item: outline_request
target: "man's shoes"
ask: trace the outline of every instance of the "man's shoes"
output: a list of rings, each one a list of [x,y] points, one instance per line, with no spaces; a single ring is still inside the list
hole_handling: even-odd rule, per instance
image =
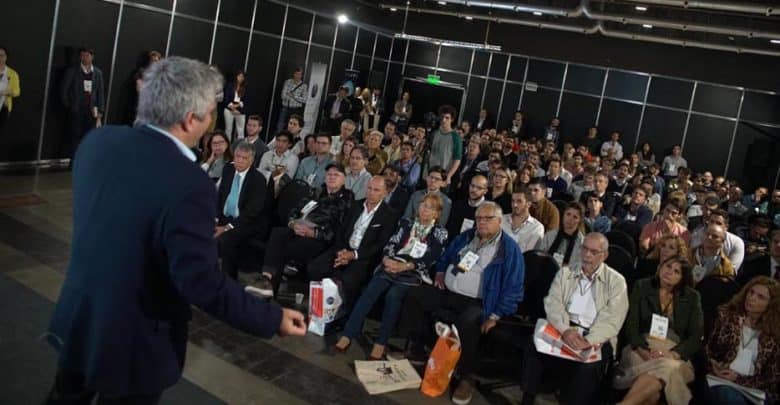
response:
[[[465,405],[469,403],[472,399],[474,390],[474,381],[468,378],[463,378],[459,383],[453,394],[452,398],[452,402],[458,405]]]
[[[274,290],[273,285],[270,279],[264,276],[262,276],[252,284],[245,287],[245,291],[250,294],[264,299],[269,298],[273,298],[274,294]]]

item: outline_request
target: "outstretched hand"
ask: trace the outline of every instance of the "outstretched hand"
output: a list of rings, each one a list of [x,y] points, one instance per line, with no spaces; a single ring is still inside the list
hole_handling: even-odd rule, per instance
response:
[[[286,336],[305,336],[307,328],[304,316],[301,312],[286,308],[282,308],[282,318],[278,334],[283,337]]]

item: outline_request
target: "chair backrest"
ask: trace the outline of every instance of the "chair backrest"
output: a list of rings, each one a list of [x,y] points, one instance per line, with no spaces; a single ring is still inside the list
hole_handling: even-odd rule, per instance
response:
[[[636,257],[637,247],[634,238],[630,235],[620,230],[612,230],[606,233],[605,236],[609,242],[610,246],[614,245],[619,246],[626,250],[632,257]]]
[[[609,249],[609,254],[605,262],[609,266],[616,270],[627,279],[632,278],[635,271],[634,264],[634,258],[627,250],[620,246],[610,244]]]
[[[291,211],[298,203],[302,199],[311,196],[313,191],[309,185],[304,181],[299,179],[286,184],[279,193],[277,201],[277,212],[281,223],[284,224],[286,223]]]
[[[556,274],[560,269],[557,263],[549,253],[541,250],[532,250],[524,253],[525,270],[524,289],[524,297],[516,312],[520,315],[525,316],[535,319],[546,317],[543,301],[549,290],[551,284]]]
[[[702,307],[704,318],[704,328],[705,332],[704,336],[708,336],[717,313],[717,308],[721,305],[727,302],[740,290],[740,286],[735,280],[727,278],[714,276],[707,276],[698,283],[695,288],[700,294]]]
[[[560,218],[562,219],[564,215],[564,212],[568,204],[566,201],[560,200],[554,200],[553,203],[557,208],[559,212]]]

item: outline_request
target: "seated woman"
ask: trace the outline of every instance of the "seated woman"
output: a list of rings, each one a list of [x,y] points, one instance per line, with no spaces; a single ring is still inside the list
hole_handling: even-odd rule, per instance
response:
[[[723,379],[743,387],[762,391],[767,397],[765,403],[771,403],[778,399],[780,383],[780,283],[765,276],[761,276],[753,279],[729,302],[719,308],[714,328],[705,346],[708,363],[708,373],[717,379],[707,378],[710,386],[706,404],[748,405],[754,403],[732,386],[712,384],[714,380]]]
[[[688,404],[693,396],[687,386],[694,378],[694,368],[689,360],[701,347],[703,328],[703,318],[700,297],[697,291],[692,288],[693,281],[692,268],[685,257],[674,255],[661,262],[654,277],[638,280],[631,293],[629,312],[624,329],[629,345],[624,348],[620,363],[624,373],[615,379],[615,387],[619,389],[631,388],[620,404],[658,404],[662,390],[667,404]],[[667,327],[655,328],[665,322]]]
[[[553,255],[553,256],[560,266],[564,266],[570,263],[579,263],[581,255],[581,249],[584,239],[584,210],[581,204],[577,202],[572,202],[567,205],[563,215],[562,225],[560,229],[548,231],[540,241],[537,248]]]
[[[491,189],[486,196],[487,200],[495,202],[501,207],[503,212],[511,212],[511,196],[513,188],[511,174],[509,170],[506,166],[501,165],[490,177]]]
[[[226,135],[221,131],[216,131],[211,134],[206,148],[203,153],[200,166],[215,183],[221,177],[224,166],[232,161],[232,154],[229,141]]]
[[[653,249],[646,257],[639,259],[637,266],[636,278],[640,278],[651,277],[657,270],[659,265],[671,257],[678,256],[686,258],[690,257],[689,251],[686,243],[681,237],[673,235],[666,235],[659,240]]]
[[[406,218],[401,219],[398,228],[384,249],[382,262],[377,268],[373,277],[357,301],[345,326],[343,334],[335,346],[336,351],[344,352],[362,329],[363,322],[376,301],[386,292],[382,322],[379,335],[374,344],[369,359],[380,360],[385,356],[385,346],[399,318],[402,304],[408,290],[424,282],[431,283],[427,270],[441,255],[447,239],[447,230],[436,223],[443,210],[443,203],[439,194],[428,194],[422,200],[418,210],[417,218],[413,220]]]

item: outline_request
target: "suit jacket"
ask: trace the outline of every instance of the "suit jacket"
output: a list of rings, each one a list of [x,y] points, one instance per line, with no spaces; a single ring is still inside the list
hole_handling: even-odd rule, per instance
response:
[[[771,263],[771,257],[767,255],[762,255],[751,260],[744,262],[741,269],[738,274],[736,279],[739,284],[743,286],[749,282],[753,277],[764,276],[771,277],[770,267]]]
[[[342,116],[336,119],[340,121],[346,118],[350,118],[350,114],[352,109],[352,104],[351,99],[348,97],[342,100],[339,106],[339,112]],[[330,119],[333,105],[337,98],[337,95],[330,95],[326,100],[323,106],[323,113],[326,119]]]
[[[239,218],[226,217],[224,214],[224,209],[226,201],[230,193],[236,172],[233,164],[226,164],[222,173],[221,180],[218,192],[217,207],[219,224],[222,225],[229,223],[236,227],[245,227],[254,229],[259,231],[267,226],[267,208],[265,203],[268,201],[267,196],[267,190],[265,178],[260,172],[251,167],[247,171],[240,191],[238,204],[239,212]]]
[[[400,213],[404,210],[410,198],[411,194],[409,190],[405,187],[400,184],[398,184],[395,189],[390,196],[390,198],[387,204],[396,211]]]
[[[689,359],[698,352],[702,345],[703,329],[703,315],[700,295],[694,288],[684,287],[673,296],[673,311],[670,321],[669,328],[675,332],[680,339],[678,343],[672,350],[676,351],[682,358]],[[649,333],[653,314],[661,314],[662,310],[659,296],[659,286],[657,278],[653,277],[637,281],[630,295],[630,303],[628,316],[625,322],[625,329],[628,342],[633,347],[648,347],[645,334]]]
[[[224,87],[224,92],[223,101],[220,106],[221,107],[219,112],[221,115],[221,110],[227,108],[228,104],[232,103],[234,99],[236,91],[235,83],[229,83]],[[254,112],[252,104],[252,99],[249,91],[245,90],[244,95],[240,97],[243,106],[239,107],[238,109],[241,113],[246,115],[250,114]]]
[[[218,269],[217,243],[213,236],[217,210],[214,184],[200,168],[186,157],[171,139],[149,127],[124,127],[106,126],[91,132],[80,145],[73,168],[73,240],[70,263],[48,331],[48,340],[59,353],[59,369],[84,373],[86,387],[108,396],[125,396],[157,393],[175,384],[180,378],[185,358],[191,304],[195,305],[211,315],[243,331],[267,338],[278,332],[282,309],[246,294],[241,286]]]
[[[358,260],[371,260],[377,258],[394,231],[400,214],[383,201],[378,208],[368,226],[357,250]],[[351,206],[345,217],[343,224],[337,231],[336,240],[333,246],[334,250],[347,249],[352,250],[349,245],[349,240],[353,232],[355,224],[364,210],[364,206],[365,200],[360,200]]]
[[[81,79],[81,65],[77,64],[68,68],[65,72],[62,79],[60,90],[60,95],[62,103],[69,112],[84,112],[84,91],[83,82]],[[100,112],[105,112],[105,96],[104,83],[102,71],[93,65],[92,91],[90,99],[89,112],[93,107],[97,107]]]
[[[614,194],[606,190],[604,194],[600,199],[603,203],[602,214],[608,217],[612,217],[615,209],[618,202]],[[587,200],[595,191],[582,192],[580,199],[580,203],[587,204]]]

